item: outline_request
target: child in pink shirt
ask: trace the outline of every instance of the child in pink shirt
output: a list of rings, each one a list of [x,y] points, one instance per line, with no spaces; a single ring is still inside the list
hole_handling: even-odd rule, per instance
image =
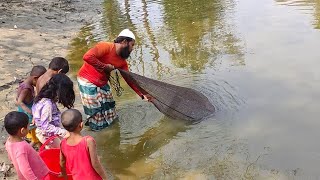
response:
[[[80,132],[83,128],[82,115],[78,110],[74,109],[70,109],[63,112],[61,116],[62,124],[66,130],[70,131],[70,136],[67,138],[62,140],[61,144],[60,163],[62,175],[66,178],[66,166],[71,172],[72,176],[74,180],[81,179],[96,180],[107,179],[105,172],[102,167],[98,158],[96,150],[96,146],[95,142],[93,138],[89,136],[82,136]]]
[[[28,117],[25,113],[14,111],[9,113],[5,117],[4,122],[4,126],[9,135],[5,145],[8,155],[12,162],[18,175],[18,180],[41,180],[45,179],[45,180],[49,179],[49,170],[44,162],[40,157],[36,151],[25,141],[22,139],[28,134],[28,126],[29,122]]]

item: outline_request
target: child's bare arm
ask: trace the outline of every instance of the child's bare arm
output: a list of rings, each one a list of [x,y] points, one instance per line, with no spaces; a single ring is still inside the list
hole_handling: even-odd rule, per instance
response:
[[[20,93],[18,98],[17,101],[17,105],[21,106],[22,109],[26,112],[30,114],[32,114],[31,108],[30,110],[26,105],[25,105],[23,101],[24,101],[29,94],[31,92],[27,89],[23,89]]]
[[[66,180],[67,179],[66,166],[66,160],[64,155],[60,149],[60,163],[61,173],[62,177]]]
[[[91,138],[87,138],[87,144],[89,151],[91,162],[92,165],[96,172],[100,175],[102,179],[106,180],[107,178],[106,174],[98,158],[96,149],[96,145],[95,141]]]

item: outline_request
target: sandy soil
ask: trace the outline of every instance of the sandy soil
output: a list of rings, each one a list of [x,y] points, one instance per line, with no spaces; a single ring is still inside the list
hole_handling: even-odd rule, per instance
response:
[[[0,90],[0,126],[3,127],[3,118],[8,112],[16,109],[14,104],[15,92],[18,80],[25,78],[30,71],[33,65],[43,65],[47,68],[52,57],[59,56],[65,57],[70,40],[75,37],[79,29],[84,25],[93,21],[94,18],[101,13],[101,4],[103,0],[1,0],[0,3]],[[6,132],[0,127],[0,178],[6,177],[6,179],[16,179],[16,175],[12,171],[6,174],[5,173],[9,167],[10,163],[6,157],[6,153],[3,147],[3,143],[6,139]]]

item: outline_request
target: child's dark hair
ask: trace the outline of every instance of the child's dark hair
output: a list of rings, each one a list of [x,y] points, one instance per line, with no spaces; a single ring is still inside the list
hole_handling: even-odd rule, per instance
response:
[[[114,43],[120,43],[125,40],[128,42],[133,41],[133,39],[129,37],[122,36],[118,36],[114,41]]]
[[[70,132],[74,132],[79,125],[82,121],[82,117],[81,112],[75,109],[70,109],[65,111],[61,114],[61,119],[63,127],[68,131]]]
[[[65,73],[64,74],[68,73],[69,69],[69,64],[67,60],[65,58],[61,57],[54,57],[51,61],[49,65],[49,69],[51,69],[55,71],[57,71],[61,69],[61,73]]]
[[[38,65],[37,66],[33,66],[33,67],[30,73],[30,76],[34,76],[39,77],[45,73],[46,72],[46,68],[44,66]]]
[[[64,107],[71,108],[73,107],[75,99],[75,94],[73,88],[73,83],[69,77],[64,74],[59,73],[59,74],[54,75],[45,86],[41,89],[39,93],[35,98],[34,102],[36,103],[42,99],[43,98],[48,98],[54,101],[55,100],[57,99],[59,104],[60,102]]]
[[[4,121],[4,126],[9,135],[17,135],[18,131],[22,128],[27,128],[28,126],[29,120],[28,116],[24,113],[16,111],[12,111],[5,116]]]

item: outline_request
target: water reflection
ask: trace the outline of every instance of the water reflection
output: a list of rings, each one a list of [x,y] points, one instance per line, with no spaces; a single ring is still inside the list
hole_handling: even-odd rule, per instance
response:
[[[209,1],[147,0],[132,1],[126,0],[107,0],[103,3],[104,11],[100,20],[81,29],[79,36],[72,41],[68,58],[76,72],[82,64],[82,57],[85,52],[98,41],[112,41],[123,28],[129,28],[136,34],[137,42],[133,53],[128,61],[131,70],[145,76],[182,86],[195,88],[209,97],[219,110],[226,109],[230,112],[235,112],[243,100],[236,96],[230,85],[226,82],[215,79],[212,74],[203,73],[206,69],[219,68],[221,64],[236,65],[245,65],[242,43],[232,25],[232,10],[235,2],[218,0]],[[212,176],[218,179],[228,178],[227,172],[234,172],[235,167],[251,160],[236,161],[240,157],[245,157],[242,142],[234,139],[228,130],[228,120],[222,119],[212,119],[197,125],[190,125],[183,121],[169,119],[158,112],[152,104],[137,102],[135,93],[121,80],[125,91],[122,97],[115,97],[121,119],[105,131],[94,134],[96,138],[100,153],[103,162],[118,179],[128,178],[169,177],[184,177],[186,172],[188,177],[195,176]],[[234,173],[234,177],[245,172],[245,168],[241,168]],[[231,145],[233,150],[232,156],[228,155]],[[167,79],[173,74],[173,78]]]
[[[195,71],[202,71],[208,63],[212,64],[215,60],[219,59],[222,54],[237,55],[237,59],[243,64],[242,53],[241,47],[237,45],[239,41],[235,35],[228,28],[224,17],[227,12],[227,7],[232,6],[232,2],[215,0],[213,1],[209,1],[201,0],[196,2],[184,1],[170,1],[164,0],[163,5],[166,13],[164,15],[165,22],[172,32],[173,39],[167,39],[170,43],[176,45],[170,49],[168,49],[171,55],[172,61],[176,66],[184,68],[189,68]]]
[[[98,136],[105,137],[103,138],[98,138],[97,143],[102,147],[100,154],[102,154],[103,163],[108,167],[110,167],[111,172],[116,176],[129,176],[127,177],[145,176],[150,172],[152,175],[154,169],[147,166],[145,161],[149,156],[155,152],[161,147],[170,142],[179,132],[183,132],[187,130],[186,122],[169,119],[160,113],[149,103],[140,103],[131,102],[121,107],[119,113],[121,117],[120,121],[115,123],[108,131],[99,132]],[[138,168],[134,166],[137,162],[143,163]],[[144,171],[139,174],[135,171],[139,169]],[[150,171],[145,172],[147,168]],[[133,168],[137,168],[137,169],[133,170]]]
[[[101,40],[106,39],[110,40],[111,42],[117,36],[119,32],[125,28],[129,27],[132,28],[132,26],[129,26],[130,17],[126,16],[125,17],[122,8],[121,10],[120,4],[118,1],[114,0],[109,0],[111,1],[105,1],[103,5],[104,5],[104,11],[101,23],[102,23],[102,27],[97,27],[104,30],[105,31],[97,34],[97,35],[101,34],[105,34],[105,37],[101,36]]]
[[[156,75],[157,78],[170,75],[170,73],[175,67],[187,69],[193,71],[201,71],[207,67],[213,67],[217,64],[221,63],[220,59],[231,59],[232,64],[240,65],[244,65],[243,48],[241,42],[233,30],[230,20],[228,16],[231,10],[234,5],[234,1],[223,1],[217,0],[208,2],[203,0],[199,1],[148,1],[144,0],[138,1],[118,0],[109,0],[104,2],[104,11],[100,21],[94,23],[84,32],[78,38],[86,39],[85,34],[92,34],[93,41],[98,41],[103,40],[112,41],[123,28],[131,28],[136,35],[137,39],[136,48],[129,60],[132,70],[141,74],[151,76]],[[86,45],[78,42],[78,45],[72,44],[71,49]],[[70,51],[75,52],[75,50]]]
[[[67,56],[67,58],[71,67],[71,71],[72,76],[76,76],[77,73],[81,66],[82,66],[83,62],[82,58],[83,56],[89,49],[95,41],[94,42],[93,37],[91,31],[94,28],[91,26],[86,26],[82,28],[78,34],[78,36],[71,41],[71,47],[69,52]]]
[[[184,121],[179,121],[166,118],[153,107],[149,104],[143,103],[137,103],[133,101],[122,106],[119,112],[122,118],[106,131],[102,131],[94,134],[99,147],[98,151],[101,156],[101,160],[105,167],[109,169],[115,179],[161,179],[166,178],[170,179],[183,178],[192,179],[196,178],[207,179],[244,179],[256,179],[260,177],[279,177],[274,172],[267,170],[262,173],[258,164],[260,160],[265,158],[269,153],[269,149],[267,148],[257,156],[251,156],[248,151],[247,144],[244,140],[232,138],[227,123],[221,122],[217,119],[212,119],[193,125],[188,124]]]
[[[314,22],[311,24],[313,24],[315,29],[320,29],[320,1],[318,0],[275,0],[278,4],[290,6],[294,6],[297,7],[302,10],[306,10],[308,12],[313,11],[314,17]]]

